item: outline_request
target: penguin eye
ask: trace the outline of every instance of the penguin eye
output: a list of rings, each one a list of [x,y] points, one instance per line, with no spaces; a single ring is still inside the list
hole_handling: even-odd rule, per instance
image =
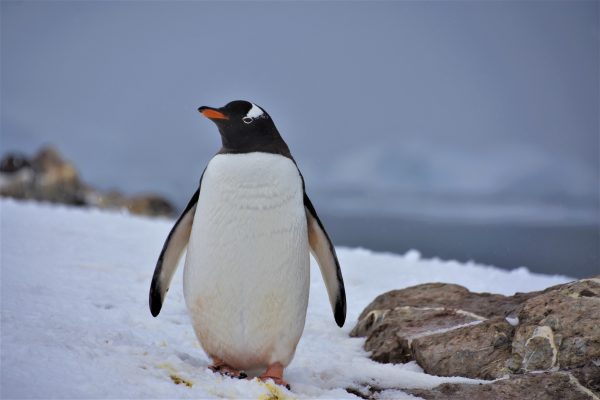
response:
[[[248,117],[243,117],[242,119],[244,123],[248,124],[252,123],[253,119],[254,118]]]

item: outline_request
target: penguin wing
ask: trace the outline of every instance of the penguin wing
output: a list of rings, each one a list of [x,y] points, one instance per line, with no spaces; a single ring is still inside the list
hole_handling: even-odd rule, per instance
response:
[[[308,196],[304,192],[304,203],[307,219],[308,235],[311,253],[318,263],[327,289],[330,302],[334,315],[335,321],[339,327],[343,327],[346,316],[346,301],[344,283],[336,253],[333,245]]]
[[[155,317],[158,315],[162,307],[163,301],[179,262],[181,255],[189,240],[199,195],[200,187],[194,194],[183,212],[178,219],[168,235],[158,259],[152,279],[149,295],[149,304],[151,313]]]

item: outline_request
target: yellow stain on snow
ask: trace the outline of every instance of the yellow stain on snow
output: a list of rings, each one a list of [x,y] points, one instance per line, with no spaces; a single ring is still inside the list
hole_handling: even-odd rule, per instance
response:
[[[176,371],[174,367],[171,364],[167,363],[160,363],[162,364],[157,364],[157,368],[163,369],[169,371],[167,372],[175,373]]]
[[[265,393],[259,396],[258,400],[284,400],[293,399],[292,397],[288,397],[278,386],[273,383],[269,382],[263,382],[259,380],[258,381],[259,384],[267,389],[269,393]]]
[[[191,381],[187,380],[184,378],[180,377],[175,374],[170,374],[170,377],[171,379],[176,385],[183,384],[188,387],[190,388],[194,385],[193,384]]]
[[[177,385],[182,384],[190,388],[193,386],[193,382],[178,375],[177,372],[173,366],[167,363],[162,363],[157,365],[158,368],[166,370],[169,374],[170,379]]]

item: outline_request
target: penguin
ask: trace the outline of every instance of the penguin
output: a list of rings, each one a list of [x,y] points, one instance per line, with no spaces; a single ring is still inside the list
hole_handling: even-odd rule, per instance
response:
[[[202,106],[197,111],[217,125],[223,145],[206,166],[196,191],[168,235],[157,261],[150,288],[149,303],[151,314],[155,317],[159,314],[166,294],[182,253],[188,247],[184,265],[183,290],[186,305],[196,335],[203,349],[212,360],[211,370],[228,376],[242,378],[247,377],[246,371],[257,371],[261,380],[272,379],[275,383],[289,387],[282,374],[291,361],[304,328],[309,295],[310,253],[317,260],[326,287],[335,322],[342,328],[346,317],[346,298],[343,278],[334,246],[306,192],[304,179],[289,149],[268,113],[262,107],[247,101],[235,100],[220,108]]]

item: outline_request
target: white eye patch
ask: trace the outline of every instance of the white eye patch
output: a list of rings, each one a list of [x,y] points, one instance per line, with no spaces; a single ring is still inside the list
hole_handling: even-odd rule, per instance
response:
[[[248,112],[242,119],[246,124],[250,124],[254,119],[261,118],[266,118],[266,115],[262,109],[258,106],[252,103],[251,102],[252,106],[251,108]]]

